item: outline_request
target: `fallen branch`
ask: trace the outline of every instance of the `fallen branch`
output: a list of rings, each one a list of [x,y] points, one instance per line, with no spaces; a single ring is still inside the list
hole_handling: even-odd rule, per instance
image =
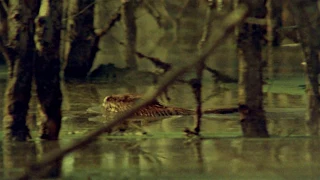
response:
[[[203,111],[203,114],[229,114],[239,112],[239,111],[238,107],[228,107],[230,108],[225,108],[211,109],[207,109]]]
[[[232,12],[223,20],[219,26],[214,29],[214,36],[211,37],[210,42],[212,42],[211,46],[203,49],[203,54],[194,57],[188,62],[187,62],[182,66],[178,68],[172,68],[172,71],[168,72],[159,83],[157,87],[153,90],[151,90],[142,98],[143,100],[139,101],[129,110],[124,113],[117,115],[113,121],[106,125],[89,134],[78,141],[59,150],[54,150],[46,155],[42,160],[33,164],[26,169],[24,174],[19,178],[24,179],[30,178],[34,171],[41,169],[61,159],[66,155],[75,150],[94,141],[97,137],[106,132],[110,132],[112,128],[126,121],[126,119],[132,116],[136,111],[152,102],[155,98],[161,94],[168,86],[174,82],[176,78],[198,64],[204,62],[207,58],[223,41],[229,34],[233,32],[233,28],[238,24],[243,21],[248,11],[247,7],[243,5],[239,5],[237,9]]]

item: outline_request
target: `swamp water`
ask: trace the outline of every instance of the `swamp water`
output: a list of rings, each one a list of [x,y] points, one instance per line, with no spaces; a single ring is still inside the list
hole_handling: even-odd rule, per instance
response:
[[[204,115],[202,126],[202,139],[185,137],[183,131],[186,127],[193,128],[193,116],[180,116],[165,118],[156,122],[146,124],[142,127],[148,135],[134,134],[108,136],[106,133],[89,145],[69,154],[61,161],[57,162],[46,178],[56,179],[212,179],[320,179],[320,138],[310,136],[305,121],[305,108],[306,104],[305,91],[299,85],[304,85],[304,77],[299,60],[288,61],[282,57],[282,61],[275,62],[274,76],[268,80],[268,84],[264,86],[265,94],[265,106],[268,123],[268,130],[272,137],[264,139],[246,139],[241,137],[241,129],[237,114],[221,115]],[[87,109],[100,104],[105,96],[115,94],[131,93],[142,94],[151,86],[146,85],[126,85],[101,81],[93,82],[64,82],[62,88],[64,94],[63,115],[63,122],[59,142],[37,140],[37,129],[34,121],[35,103],[31,104],[30,114],[32,135],[34,139],[28,142],[6,142],[2,141],[3,134],[0,130],[1,143],[0,154],[0,176],[7,180],[16,177],[22,174],[26,166],[42,158],[50,150],[62,148],[107,123],[89,120],[97,114],[88,113]],[[203,90],[204,108],[233,107],[237,105],[237,84],[223,84],[219,90],[208,77],[205,81]],[[193,109],[195,104],[191,90],[187,85],[179,84],[169,88],[169,95],[172,99],[166,105]],[[222,62],[211,65],[219,69],[224,69],[227,74],[236,74],[236,69],[227,67],[229,63]],[[0,94],[2,100],[5,87],[5,67],[1,68]],[[0,101],[0,107],[3,107],[3,101]],[[233,67],[235,63],[230,63]]]

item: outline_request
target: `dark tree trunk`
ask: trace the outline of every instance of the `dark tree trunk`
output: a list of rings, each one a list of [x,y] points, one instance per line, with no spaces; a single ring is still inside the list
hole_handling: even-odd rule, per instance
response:
[[[94,60],[94,57],[91,57],[93,49],[96,52],[95,38],[93,16],[94,18],[94,2],[91,0],[82,0],[80,1],[69,1],[68,9],[68,13],[67,34],[69,41],[69,45],[66,45],[67,51],[69,50],[67,57],[64,61],[65,61],[64,75],[67,77],[84,78],[90,70]],[[94,46],[95,48],[91,48]]]
[[[62,0],[42,0],[42,2],[39,13],[35,21],[36,29],[35,40],[37,53],[37,57],[35,59],[34,75],[37,88],[38,99],[40,100],[42,115],[43,115],[40,127],[41,138],[46,139],[57,139],[59,134],[61,123],[61,112],[62,94],[60,88],[60,60],[59,55],[60,37],[62,6]]]
[[[319,113],[320,104],[319,85],[318,78],[320,66],[319,65],[320,39],[320,32],[319,34],[320,26],[320,15],[319,11],[317,7],[317,2],[312,0],[291,0],[289,7],[299,28],[298,29],[299,34],[301,39],[300,39],[304,53],[306,62],[306,71],[307,77],[306,82],[307,86],[308,108],[307,118],[308,124],[310,128],[310,134],[315,135],[319,135],[320,111]]]
[[[125,51],[125,60],[127,64],[127,67],[131,69],[137,69],[137,63],[135,54],[136,50],[136,33],[137,29],[136,25],[134,11],[135,13],[135,0],[122,0],[122,15],[124,27],[124,31],[126,44]]]
[[[262,61],[261,42],[263,38],[264,34],[264,29],[261,25],[245,23],[239,28],[238,43],[239,71],[239,107],[241,115],[241,124],[244,137],[269,137],[268,132],[266,126],[266,120],[263,107],[262,79]],[[243,0],[242,2],[247,4],[250,9],[249,17],[254,18],[264,18],[266,14],[265,3],[264,1],[259,1]]]
[[[26,140],[29,136],[29,130],[26,123],[26,119],[31,93],[32,78],[34,75],[37,88],[37,94],[39,99],[44,120],[41,124],[41,138],[46,139],[57,139],[59,133],[61,122],[61,107],[62,97],[60,89],[60,79],[59,75],[60,69],[59,50],[61,22],[61,1],[57,0],[43,0],[15,1],[13,0],[9,2],[10,12],[8,16],[8,44],[6,47],[1,39],[0,45],[1,49],[7,60],[9,69],[9,75],[7,88],[6,92],[4,114],[4,121],[3,119],[5,133],[8,139],[17,140]]]
[[[8,5],[8,1],[6,0],[1,2],[0,3],[0,53],[1,51],[0,56],[0,65],[6,64],[5,63],[5,57],[2,53],[4,53],[4,43],[2,43],[7,41],[8,26],[7,21]]]
[[[68,57],[68,55],[70,48],[70,40],[68,36],[67,25],[68,27],[68,15],[69,1],[63,1],[62,6],[62,12],[61,19],[62,17],[61,26],[62,27],[60,31],[61,36],[60,37],[60,61],[62,64],[63,71],[66,65]]]
[[[8,4],[7,0],[5,1],[0,2],[0,36],[2,37],[6,37],[7,35],[7,18],[8,8]]]
[[[281,42],[282,38],[280,33],[280,29],[282,26],[282,6],[283,2],[282,1],[274,0],[268,0],[270,4],[271,12],[271,19],[275,22],[271,23],[272,33],[272,39],[269,39],[272,41],[272,45],[275,46],[279,46]]]
[[[33,60],[35,57],[34,51],[35,47],[33,39],[33,30],[34,24],[32,20],[36,17],[39,7],[39,1],[35,0],[25,1],[20,2],[13,0],[9,2],[8,29],[8,45],[6,50],[2,49],[7,58],[9,73],[8,83],[5,96],[4,119],[3,121],[4,125],[4,130],[7,138],[14,140],[26,140],[29,136],[29,130],[26,124],[26,117],[28,109],[28,105],[30,98],[31,84],[32,80]]]

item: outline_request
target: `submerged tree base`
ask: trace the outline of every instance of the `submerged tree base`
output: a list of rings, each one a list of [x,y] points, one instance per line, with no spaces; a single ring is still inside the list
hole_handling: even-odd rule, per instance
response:
[[[266,130],[266,124],[264,120],[254,119],[255,118],[250,118],[248,119],[243,119],[242,118],[241,123],[243,134],[244,137],[269,137],[268,132]]]
[[[243,135],[245,137],[269,137],[268,131],[267,130],[266,123],[265,118],[266,120],[265,114],[263,110],[256,110],[258,109],[252,110],[251,111],[247,105],[239,105],[240,118],[241,120],[240,121],[242,129]]]

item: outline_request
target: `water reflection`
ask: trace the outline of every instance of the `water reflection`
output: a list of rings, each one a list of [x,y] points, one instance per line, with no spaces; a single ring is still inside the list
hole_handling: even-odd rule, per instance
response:
[[[156,176],[159,178],[214,178],[234,178],[238,177],[247,178],[257,178],[262,176],[268,179],[283,179],[292,178],[297,179],[301,178],[316,177],[320,175],[318,169],[320,165],[319,150],[319,139],[291,138],[284,139],[280,138],[266,139],[262,140],[237,138],[229,139],[224,138],[220,139],[194,140],[189,141],[180,138],[150,139],[131,139],[131,141],[118,139],[109,140],[102,138],[97,142],[80,151],[75,152],[73,156],[73,172],[64,174],[67,178],[75,177],[92,178],[115,178],[119,179],[136,177],[137,178],[150,178]],[[95,151],[99,145],[99,152]]]
[[[35,144],[31,142],[11,142],[3,141],[2,144],[2,161],[3,165],[2,170],[3,177],[14,177],[16,176],[20,173],[22,173],[22,169],[26,164],[30,164],[32,162],[36,161],[36,151]]]
[[[62,168],[61,170],[62,161],[60,160],[58,160],[48,166],[47,168],[41,168],[41,170],[43,171],[38,172],[41,178],[59,178],[61,175]],[[38,159],[42,159],[44,157],[51,151],[60,149],[60,143],[57,141],[52,141],[48,142],[44,141],[39,141],[41,142],[37,142],[36,145],[38,152],[36,155],[37,155]],[[41,172],[41,174],[39,173]]]
[[[23,176],[25,167],[43,158],[47,153],[60,147],[59,142],[55,141],[43,141],[15,142],[4,140],[2,142],[2,147],[1,151],[2,161],[1,174],[5,179],[10,178],[15,178]],[[28,177],[49,178],[55,178],[60,177],[61,173],[61,161],[59,160],[45,168],[41,167],[34,167],[31,174],[27,174],[23,177],[30,178]]]

